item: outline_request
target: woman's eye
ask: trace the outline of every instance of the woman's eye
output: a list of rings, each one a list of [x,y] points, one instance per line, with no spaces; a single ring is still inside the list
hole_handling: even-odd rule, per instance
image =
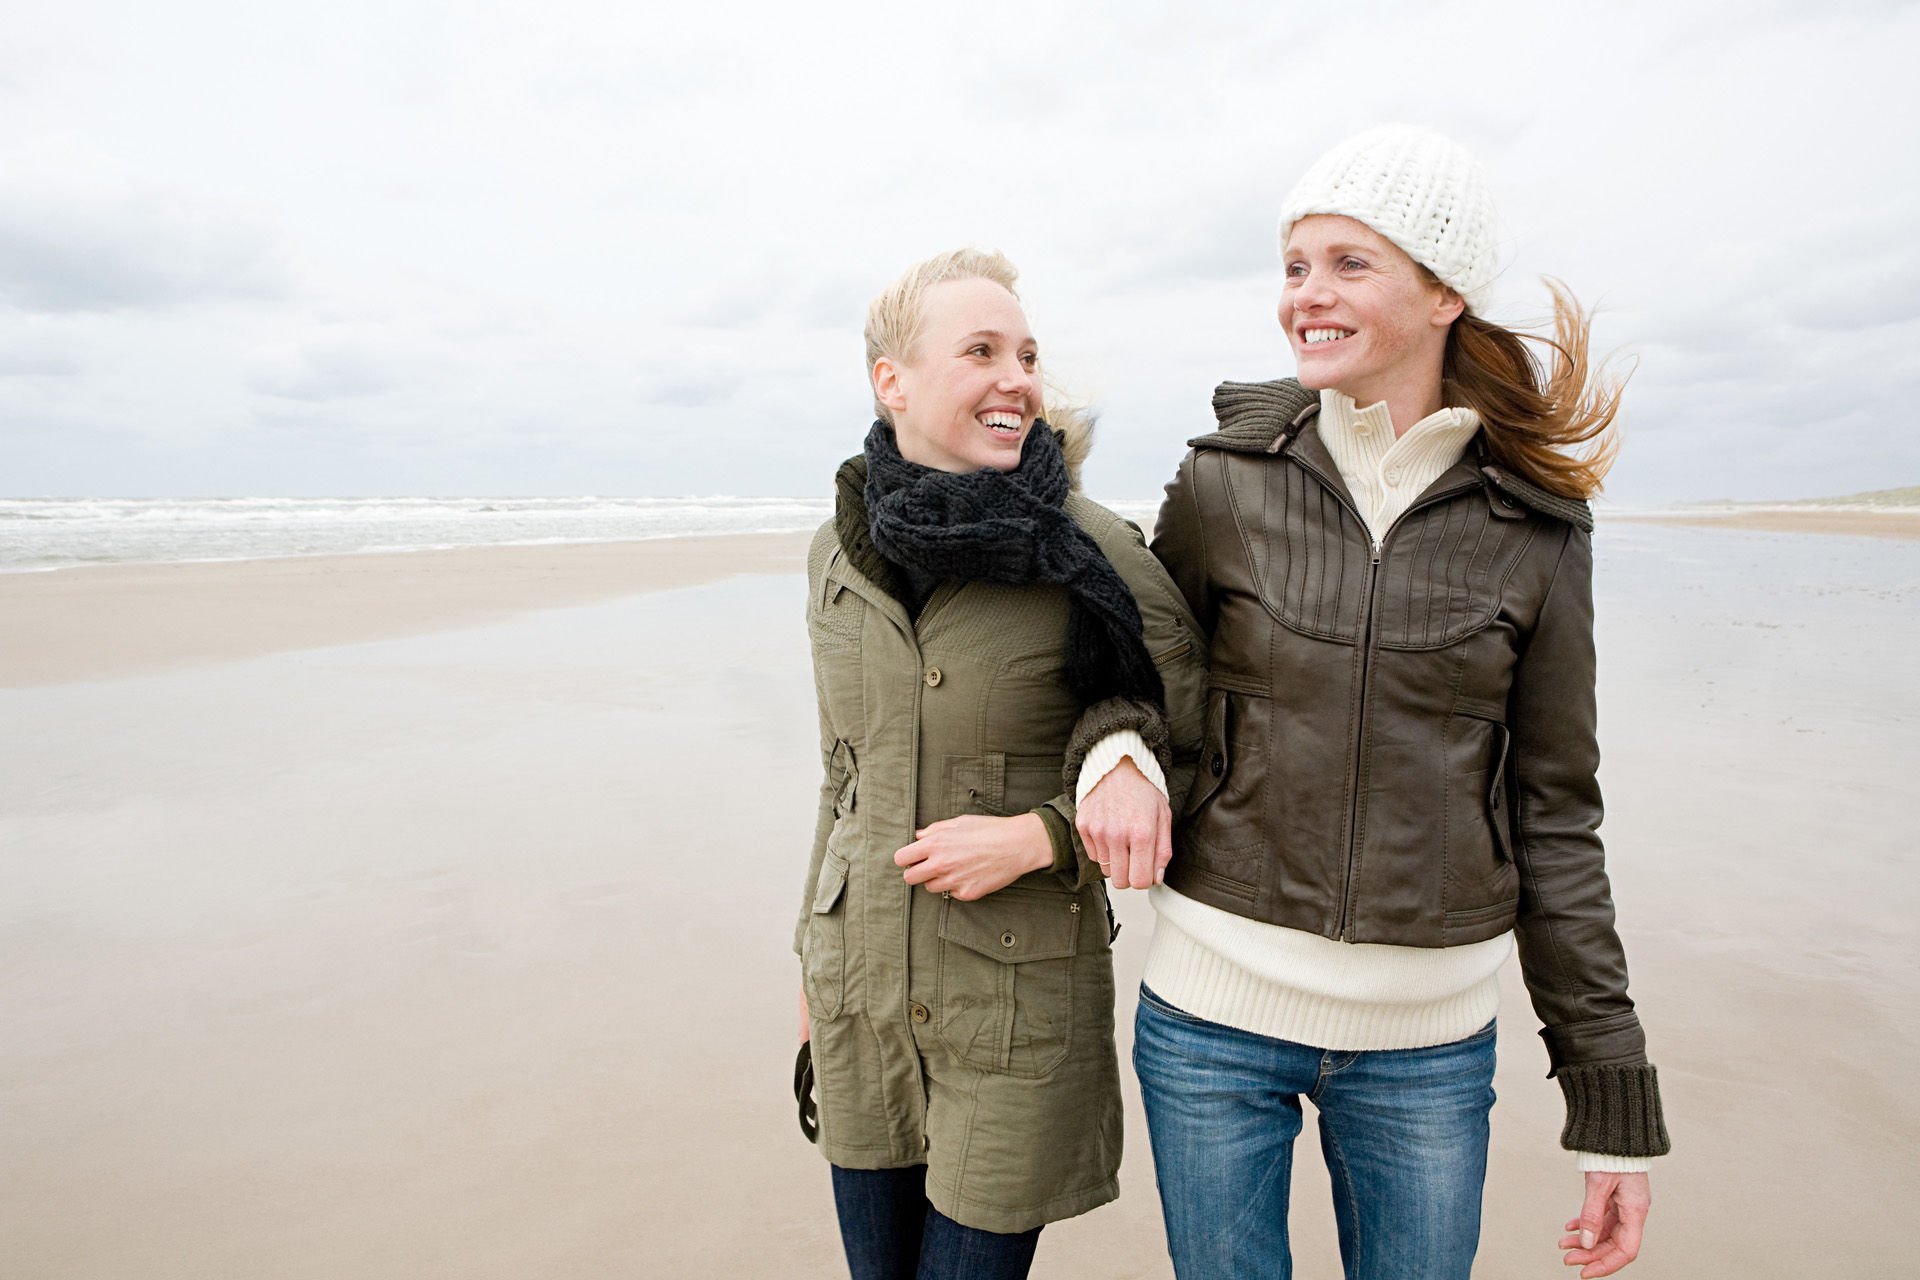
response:
[[[1353,270],[1364,269],[1365,263],[1356,258],[1348,257],[1343,259],[1341,265],[1343,270]]]
[[[971,355],[984,356],[990,355],[990,351],[986,344],[978,344],[968,350],[967,354]]]
[[[1025,368],[1031,369],[1037,367],[1038,361],[1037,353],[1028,352],[1021,355],[1021,362]]]
[[[1306,276],[1306,267],[1304,263],[1290,263],[1285,266],[1285,277],[1290,278],[1300,278]]]

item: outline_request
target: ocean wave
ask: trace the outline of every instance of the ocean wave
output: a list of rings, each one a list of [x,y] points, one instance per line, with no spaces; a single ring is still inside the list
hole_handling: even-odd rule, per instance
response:
[[[575,542],[607,542],[721,534],[810,531],[831,514],[830,499],[706,496],[674,498],[613,498],[594,496],[555,498],[262,498],[140,499],[66,498],[1,499],[0,572],[27,572],[92,564],[220,561],[336,554],[367,554],[492,545],[545,545]]]

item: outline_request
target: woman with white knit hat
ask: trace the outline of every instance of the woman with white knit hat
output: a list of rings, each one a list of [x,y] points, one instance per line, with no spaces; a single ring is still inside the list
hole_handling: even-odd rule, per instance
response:
[[[1527,341],[1480,315],[1496,268],[1493,207],[1481,169],[1460,146],[1428,130],[1392,124],[1353,137],[1319,159],[1286,199],[1279,225],[1285,276],[1278,314],[1298,363],[1298,379],[1219,387],[1216,432],[1197,439],[1170,487],[1153,546],[1211,637],[1207,740],[1161,885],[1151,846],[1137,745],[1118,733],[1089,750],[1077,820],[1090,852],[1122,886],[1151,888],[1159,919],[1141,991],[1135,1046],[1174,1265],[1182,1279],[1290,1275],[1286,1220],[1291,1156],[1305,1097],[1315,1103],[1348,1277],[1467,1277],[1477,1244],[1491,1105],[1498,970],[1515,948],[1568,1109],[1562,1140],[1586,1178],[1584,1206],[1559,1243],[1584,1277],[1612,1274],[1638,1254],[1651,1159],[1668,1151],[1657,1083],[1631,999],[1598,835],[1589,498],[1613,458],[1619,385],[1589,370],[1587,317],[1556,284],[1554,338]]]

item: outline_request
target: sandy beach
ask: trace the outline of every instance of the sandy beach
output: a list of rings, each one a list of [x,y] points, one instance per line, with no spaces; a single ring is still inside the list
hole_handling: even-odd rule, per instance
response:
[[[788,949],[819,767],[801,602],[804,535],[133,567],[0,576],[0,1026],[0,1272],[40,1280],[843,1276],[824,1165],[797,1133],[789,1089],[796,962]],[[1912,854],[1912,779],[1920,754],[1920,547],[1906,541],[1607,521],[1597,537],[1606,826],[1616,897],[1676,1148],[1656,1169],[1654,1218],[1636,1277],[1870,1277],[1906,1269],[1900,1223],[1920,1187],[1920,870]],[[1561,1108],[1516,970],[1508,972],[1480,1277],[1558,1277],[1557,1227],[1577,1209],[1581,1182],[1556,1142]],[[1145,1129],[1131,1086],[1122,1199],[1043,1233],[1036,1277],[1168,1277]],[[1301,1142],[1296,1175],[1297,1274],[1339,1275],[1318,1144]],[[1123,1028],[1153,922],[1141,895],[1118,895]]]
[[[805,572],[806,534],[683,538],[615,543],[471,548],[368,555],[311,556],[213,563],[107,565],[49,573],[0,575],[0,689],[91,680],[300,649],[336,646],[470,625],[517,612],[565,606],[697,583],[737,573]]]

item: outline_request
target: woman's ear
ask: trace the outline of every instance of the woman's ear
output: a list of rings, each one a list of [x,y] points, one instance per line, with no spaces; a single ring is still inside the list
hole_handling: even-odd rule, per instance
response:
[[[903,391],[900,369],[890,357],[883,356],[876,359],[872,372],[875,397],[891,411],[898,412],[906,408],[906,398]]]
[[[1464,300],[1460,294],[1449,286],[1441,285],[1439,294],[1436,300],[1432,321],[1435,327],[1445,328],[1451,325],[1464,313],[1466,308]]]

